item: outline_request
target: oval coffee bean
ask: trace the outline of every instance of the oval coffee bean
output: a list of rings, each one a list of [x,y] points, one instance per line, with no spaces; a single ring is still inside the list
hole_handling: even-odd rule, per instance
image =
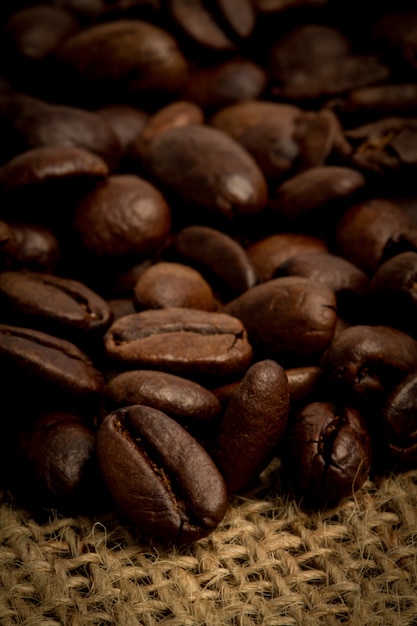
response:
[[[217,421],[221,414],[222,408],[218,399],[212,392],[193,381],[164,372],[152,370],[134,370],[121,373],[110,380],[103,390],[103,403],[106,414],[116,409],[138,404],[142,404],[159,410],[186,426],[195,426],[201,422],[208,423]]]
[[[214,282],[217,288],[230,299],[252,287],[257,283],[257,276],[255,270],[244,249],[236,240],[221,231],[205,226],[193,225],[183,229],[172,238],[171,245],[173,252],[186,262],[194,266],[206,276],[210,283]]]
[[[201,311],[174,307],[169,307],[164,309],[145,311],[122,318],[113,323],[104,336],[104,345],[107,356],[115,365],[127,369],[152,368],[183,376],[204,376],[217,378],[223,376],[238,376],[251,363],[252,349],[248,341],[245,329],[239,320],[223,313]]]
[[[22,383],[31,384],[44,390],[56,391],[69,396],[82,397],[95,396],[99,394],[104,386],[104,380],[102,375],[94,366],[90,359],[74,345],[67,341],[35,330],[0,324],[0,363],[6,381],[18,380]]]
[[[111,311],[107,302],[85,285],[77,281],[45,273],[23,272],[0,272],[0,293],[1,311],[0,316],[3,320],[34,328],[65,337],[81,336],[91,333],[95,334],[104,333],[112,321]]]
[[[305,365],[322,354],[333,339],[337,319],[335,295],[329,288],[315,281],[301,277],[281,277],[253,287],[224,307],[225,312],[241,320],[246,329],[251,344],[255,352],[283,363],[287,366]]]
[[[417,341],[407,334],[399,330],[386,326],[355,325],[347,328],[335,337],[321,359],[321,365],[326,370],[330,382],[336,385],[337,391],[347,390],[356,399],[369,399],[374,401],[390,391],[398,382],[417,367]]]
[[[213,531],[223,519],[227,505],[227,495],[223,479],[209,455],[192,436],[176,422],[158,410],[140,405],[136,405],[109,414],[101,424],[98,433],[97,449],[100,466],[110,492],[115,502],[137,530],[167,542],[184,543],[195,541]]]
[[[289,393],[287,377],[282,367],[273,360],[264,360],[256,363],[248,369],[239,386],[232,396],[220,425],[219,433],[210,451],[223,476],[229,493],[242,490],[262,471],[283,439],[289,412]]]
[[[213,311],[218,307],[210,286],[199,272],[185,264],[169,262],[158,262],[143,272],[136,283],[133,292],[133,298],[136,310],[153,309],[172,307],[181,307],[209,311]]]
[[[292,486],[299,496],[303,497],[305,505],[315,507],[337,502],[359,489],[368,477],[371,465],[371,441],[363,417],[357,410],[347,407],[339,407],[327,402],[314,402],[304,407],[290,424],[285,450],[287,475]]]
[[[156,137],[148,147],[146,165],[150,173],[167,193],[171,194],[179,201],[212,213],[217,213],[230,219],[240,214],[255,214],[264,209],[267,199],[267,188],[265,178],[253,159],[241,146],[224,132],[204,125],[189,125],[178,128],[173,128]],[[177,176],[180,169],[182,176]]]

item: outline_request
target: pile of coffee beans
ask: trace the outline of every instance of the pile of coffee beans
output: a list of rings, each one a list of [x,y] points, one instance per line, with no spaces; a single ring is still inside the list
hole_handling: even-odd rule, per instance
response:
[[[34,513],[53,510],[66,515],[115,511],[144,538],[187,544],[211,533],[221,521],[232,496],[250,488],[273,459],[281,461],[277,482],[305,507],[330,507],[359,488],[367,478],[417,466],[417,137],[417,1],[381,1],[365,12],[358,0],[43,0],[8,0],[0,6],[0,346],[2,413],[0,473],[2,487]]]

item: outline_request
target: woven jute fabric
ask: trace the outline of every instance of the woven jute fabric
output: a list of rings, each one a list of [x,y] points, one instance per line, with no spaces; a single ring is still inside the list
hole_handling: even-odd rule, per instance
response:
[[[138,537],[113,514],[99,519],[51,516],[47,522],[38,523],[30,513],[13,505],[5,496],[0,507],[0,625],[5,626],[101,626],[114,625],[129,626],[163,624],[174,626],[268,626],[357,624],[362,626],[417,625],[417,470],[375,481],[367,481],[361,490],[335,508],[319,512],[308,512],[274,486],[268,473],[251,491],[233,500],[220,527],[208,537],[186,547],[165,547]]]

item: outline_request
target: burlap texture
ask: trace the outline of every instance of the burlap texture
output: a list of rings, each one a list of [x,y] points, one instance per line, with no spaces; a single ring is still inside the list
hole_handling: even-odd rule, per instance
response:
[[[306,513],[291,499],[270,486],[268,475],[249,493],[234,499],[221,526],[210,536],[190,546],[179,548],[166,547],[137,538],[113,515],[101,519],[52,517],[47,523],[38,524],[27,511],[14,507],[5,498],[0,508],[0,625],[5,626],[108,626],[151,626],[159,623],[171,626],[268,626],[357,624],[362,626],[417,625],[417,470],[376,482],[368,481],[355,496],[344,501],[336,508],[321,513]]]

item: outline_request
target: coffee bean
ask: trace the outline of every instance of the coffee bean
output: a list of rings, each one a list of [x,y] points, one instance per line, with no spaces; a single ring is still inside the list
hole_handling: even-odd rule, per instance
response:
[[[285,454],[287,466],[287,474],[292,486],[307,506],[324,506],[348,496],[360,487],[368,477],[371,465],[371,441],[363,416],[356,410],[347,406],[341,407],[330,403],[316,402],[306,405],[289,425],[289,433]]]
[[[214,442],[211,453],[224,478],[229,493],[242,490],[262,471],[283,439],[287,423],[289,408],[289,394],[287,377],[282,367],[272,360],[263,360],[251,366],[247,371],[240,384],[232,396],[220,425],[219,433]]]
[[[78,398],[96,396],[101,392],[104,385],[104,380],[102,375],[94,366],[90,359],[73,344],[65,340],[35,330],[0,324],[0,361],[6,381],[14,381],[17,377],[22,384],[33,385],[40,388],[41,393],[48,391]]]
[[[249,365],[252,355],[252,349],[247,339],[246,331],[239,320],[223,313],[200,311],[185,308],[170,307],[159,310],[148,310],[122,318],[113,323],[106,333],[104,339],[105,350],[108,357],[115,365],[127,369],[152,368],[187,377],[200,376],[213,378],[238,376]]]
[[[248,333],[249,341],[257,353],[274,359],[287,366],[293,366],[310,364],[312,359],[319,357],[332,341],[337,320],[335,295],[329,288],[315,281],[301,277],[283,277],[268,281],[249,290],[225,306],[224,311],[241,320]]]
[[[138,404],[142,404],[160,410],[183,425],[197,431],[198,426],[218,422],[222,411],[221,406],[217,398],[212,392],[193,381],[164,372],[151,370],[134,370],[119,374],[109,381],[103,391],[104,407],[106,414],[116,409]]]
[[[208,454],[179,424],[158,410],[141,405],[136,405],[109,414],[99,427],[97,448],[100,465],[106,482],[115,502],[136,529],[166,542],[189,543],[207,535],[215,529],[224,516],[227,505],[226,489],[222,478]]]

